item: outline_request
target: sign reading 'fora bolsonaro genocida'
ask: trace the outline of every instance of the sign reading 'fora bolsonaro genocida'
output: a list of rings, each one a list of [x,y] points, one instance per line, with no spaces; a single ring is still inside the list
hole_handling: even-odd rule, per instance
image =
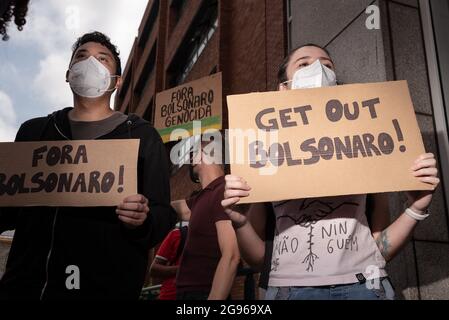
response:
[[[194,121],[201,121],[201,132],[211,129],[222,129],[222,74],[218,73],[213,75],[199,79],[165,91],[158,93],[156,97],[156,102],[154,126],[158,131],[162,138],[164,143],[170,141],[176,141],[186,136],[185,135],[176,133],[181,131],[186,132],[187,130],[191,136],[193,133]]]

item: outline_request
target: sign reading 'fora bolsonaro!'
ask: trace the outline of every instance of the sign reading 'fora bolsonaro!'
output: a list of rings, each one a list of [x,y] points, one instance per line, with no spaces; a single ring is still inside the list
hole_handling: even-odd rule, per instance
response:
[[[154,126],[158,131],[164,142],[175,141],[185,137],[182,133],[188,131],[191,136],[193,133],[194,121],[201,121],[201,132],[211,129],[222,129],[222,74],[218,73],[213,75],[196,80],[168,90],[158,93],[156,97],[156,102]]]
[[[118,140],[41,141],[31,142],[0,143],[0,207],[51,206],[95,207],[100,206],[116,206],[126,197],[137,193],[137,172],[138,152],[140,143],[138,139]]]

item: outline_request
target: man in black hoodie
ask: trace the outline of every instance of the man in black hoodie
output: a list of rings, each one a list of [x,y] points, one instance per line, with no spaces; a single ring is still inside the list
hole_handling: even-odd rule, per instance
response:
[[[74,108],[68,108],[55,112],[49,116],[30,120],[21,125],[15,141],[38,141],[104,139],[140,139],[138,162],[138,195],[128,197],[116,207],[42,207],[0,208],[0,232],[16,229],[4,276],[0,281],[0,299],[138,299],[146,274],[148,250],[158,244],[174,226],[177,217],[170,208],[170,194],[167,157],[160,137],[154,128],[147,122],[134,115],[128,116],[110,109],[110,100],[112,92],[121,85],[121,69],[119,55],[116,48],[103,33],[93,32],[84,35],[75,43],[67,77],[74,96]],[[75,286],[70,285],[73,269],[80,273]],[[104,157],[113,157],[115,154],[105,154]]]

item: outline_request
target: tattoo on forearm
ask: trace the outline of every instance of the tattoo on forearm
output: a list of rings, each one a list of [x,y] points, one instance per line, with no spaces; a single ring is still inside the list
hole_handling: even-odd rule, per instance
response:
[[[384,230],[376,241],[376,243],[379,248],[381,253],[382,253],[383,257],[387,258],[389,256],[391,245],[388,238],[387,231],[388,230]]]

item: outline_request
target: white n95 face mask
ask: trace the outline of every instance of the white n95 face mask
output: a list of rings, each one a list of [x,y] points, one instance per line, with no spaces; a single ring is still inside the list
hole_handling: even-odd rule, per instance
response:
[[[294,74],[291,86],[291,89],[300,89],[313,88],[333,86],[337,85],[335,72],[329,68],[323,65],[318,58],[314,63],[308,66],[298,70]]]
[[[74,64],[69,71],[68,81],[72,90],[79,96],[87,98],[97,98],[102,96],[106,92],[115,90],[115,88],[110,90],[109,89],[111,82],[111,78],[116,76],[111,76],[109,70],[100,62],[95,57],[91,56],[90,57]]]

